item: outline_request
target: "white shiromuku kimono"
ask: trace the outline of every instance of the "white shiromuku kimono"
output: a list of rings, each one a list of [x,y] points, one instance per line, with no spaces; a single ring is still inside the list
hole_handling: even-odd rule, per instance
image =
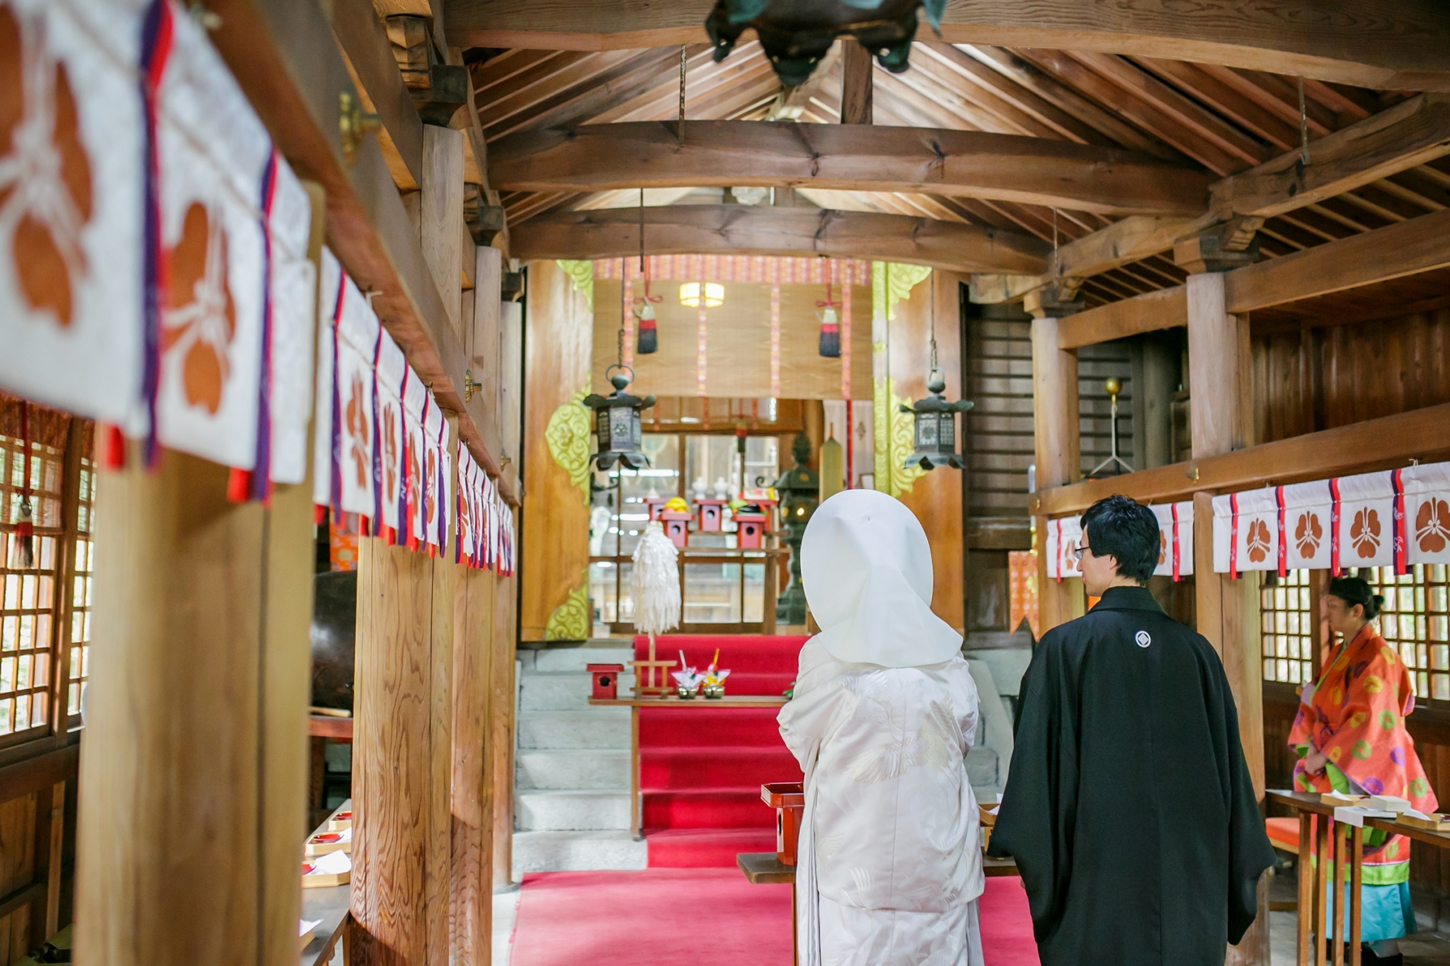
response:
[[[917,518],[899,501],[877,491],[855,490],[838,493],[820,506],[809,523],[802,545],[802,583],[821,632],[803,647],[793,698],[778,715],[781,735],[804,769],[806,801],[798,851],[796,913],[802,966],[983,966],[976,901],[984,889],[977,807],[964,764],[977,724],[977,692],[967,664],[960,654],[961,636],[929,611],[933,579],[929,547]]]

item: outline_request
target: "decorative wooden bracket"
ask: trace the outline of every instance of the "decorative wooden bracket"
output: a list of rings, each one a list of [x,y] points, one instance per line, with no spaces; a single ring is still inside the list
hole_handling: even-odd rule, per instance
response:
[[[1201,233],[1174,241],[1174,262],[1191,274],[1227,271],[1255,263],[1260,258],[1260,243],[1257,234],[1265,219],[1261,217],[1242,216],[1232,219]]]
[[[433,41],[430,18],[412,15],[399,15],[386,18],[387,31],[398,66],[420,118],[426,124],[448,127],[456,111],[468,102],[469,79],[466,67],[445,64]]]
[[[524,287],[523,272],[503,272],[501,283],[501,299],[507,301],[517,301],[524,295]]]
[[[1041,288],[1027,293],[1024,297],[1024,310],[1035,317],[1061,318],[1083,311],[1085,307],[1085,301],[1079,294],[1079,290],[1085,279],[1073,277],[1056,279]]]
[[[475,245],[482,246],[490,245],[495,235],[505,228],[505,214],[502,206],[487,204],[479,186],[465,184],[464,209],[464,219]]]

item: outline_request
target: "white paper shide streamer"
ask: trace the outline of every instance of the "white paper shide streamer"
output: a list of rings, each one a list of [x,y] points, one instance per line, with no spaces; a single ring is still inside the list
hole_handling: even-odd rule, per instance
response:
[[[665,632],[679,625],[681,613],[681,598],[676,560],[678,552],[658,521],[651,521],[647,526],[633,554],[635,589],[635,627],[638,632],[653,635]]]

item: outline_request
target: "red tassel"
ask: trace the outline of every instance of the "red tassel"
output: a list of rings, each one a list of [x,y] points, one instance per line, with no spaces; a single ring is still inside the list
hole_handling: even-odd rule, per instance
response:
[[[101,424],[98,442],[99,458],[100,465],[105,469],[113,471],[123,469],[126,461],[125,440],[118,426],[111,424]]]
[[[314,504],[314,525],[319,526],[326,522],[327,507],[322,504]]]
[[[251,479],[250,471],[232,467],[229,472],[227,491],[227,499],[234,503],[247,503]]]

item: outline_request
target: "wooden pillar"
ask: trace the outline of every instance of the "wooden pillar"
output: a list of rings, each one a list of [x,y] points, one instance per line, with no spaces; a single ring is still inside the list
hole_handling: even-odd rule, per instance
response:
[[[873,61],[871,51],[850,37],[843,37],[839,42],[842,46],[842,91],[840,115],[840,122],[844,124],[873,124]]]
[[[1193,459],[1202,459],[1251,445],[1252,390],[1248,318],[1226,313],[1223,274],[1210,272],[1190,275],[1187,280],[1188,328]],[[1195,583],[1198,630],[1220,653],[1238,711],[1241,743],[1257,796],[1262,800],[1265,783],[1263,726],[1259,573],[1242,574],[1236,581],[1213,571],[1212,493],[1195,493]],[[1228,962],[1237,966],[1267,963],[1267,880],[1259,882],[1259,917],[1239,946],[1229,949]]]
[[[359,541],[353,764],[354,833],[351,908],[354,921],[349,965],[443,966],[449,962],[449,917],[451,884],[452,696],[455,596],[460,566],[452,562],[452,533],[436,559],[368,537]],[[457,420],[449,416],[447,438],[448,452],[457,452]]]
[[[306,780],[306,734],[313,547],[310,484],[277,487],[269,507],[227,501],[227,468],[176,452],[163,452],[156,472],[146,471],[134,446],[126,470],[102,475],[97,499],[94,604],[94,659],[80,763],[75,962],[92,966],[180,966],[285,962],[296,957]]]
[[[1075,351],[1060,349],[1058,345],[1059,318],[1043,315],[1033,320],[1031,327],[1033,362],[1036,491],[1075,482],[1081,474],[1080,441],[1078,419],[1078,359]],[[1082,592],[1080,579],[1050,580],[1047,575],[1046,543],[1047,519],[1039,515],[1037,522],[1039,609],[1039,627],[1042,632],[1084,614],[1086,602]]]
[[[422,167],[420,182],[420,238],[424,256],[460,345],[466,344],[461,321],[464,220],[463,207],[464,179],[464,133],[443,127],[424,124]]]
[[[493,821],[491,741],[493,645],[494,641],[495,575],[484,570],[465,570],[458,576],[455,594],[453,668],[452,782],[450,923],[452,963],[482,966],[489,962],[493,861],[492,857]]]
[[[493,891],[504,891],[513,887],[511,846],[514,821],[514,766],[516,645],[517,637],[517,583],[515,577],[498,578],[495,584],[490,742],[493,796]]]

